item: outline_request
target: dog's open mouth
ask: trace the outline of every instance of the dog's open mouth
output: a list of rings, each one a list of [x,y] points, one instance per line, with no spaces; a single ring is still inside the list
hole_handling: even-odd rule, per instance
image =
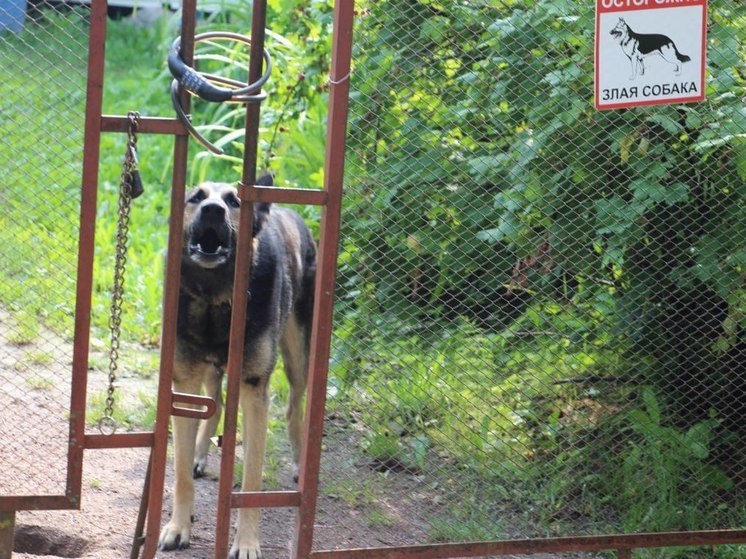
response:
[[[616,29],[614,29],[610,31],[610,33],[615,39],[621,37],[622,33],[622,32]]]
[[[228,235],[225,234],[221,235],[214,227],[207,227],[193,233],[189,245],[189,253],[192,260],[204,267],[214,267],[226,261],[231,252],[229,245],[230,241]]]

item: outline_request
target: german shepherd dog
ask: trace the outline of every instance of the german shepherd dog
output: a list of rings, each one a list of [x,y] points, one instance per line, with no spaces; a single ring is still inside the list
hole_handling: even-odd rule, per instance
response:
[[[632,73],[629,79],[635,79],[638,75],[643,76],[645,71],[644,58],[653,55],[659,55],[667,62],[675,66],[674,75],[680,75],[681,63],[690,62],[690,57],[680,53],[675,44],[669,37],[661,34],[643,34],[634,32],[623,19],[619,18],[618,22],[610,33],[619,43],[623,52],[631,62]]]
[[[194,507],[194,478],[204,475],[210,439],[214,436],[222,409],[221,383],[227,359],[240,202],[234,185],[220,183],[203,183],[187,195],[185,213],[173,388],[177,392],[199,394],[203,390],[217,403],[217,411],[212,417],[201,422],[191,418],[173,417],[173,427],[175,476],[172,517],[160,533],[159,550],[183,549],[189,545]],[[316,246],[308,229],[299,215],[291,210],[257,202],[254,206],[253,245],[241,388],[239,399],[243,415],[243,491],[258,491],[261,484],[269,406],[268,383],[280,351],[290,388],[287,415],[289,437],[292,449],[293,475],[297,482],[301,447],[303,404],[309,348],[316,260]],[[257,559],[261,557],[259,534],[259,509],[240,509],[235,534],[230,559]],[[264,176],[256,182],[261,185],[272,184],[272,176]]]

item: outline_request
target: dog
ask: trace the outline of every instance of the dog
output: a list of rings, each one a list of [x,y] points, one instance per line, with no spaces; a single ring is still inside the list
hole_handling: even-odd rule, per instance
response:
[[[634,32],[623,18],[619,18],[618,22],[610,33],[619,44],[622,50],[631,62],[632,73],[629,79],[632,80],[645,74],[644,58],[653,55],[659,55],[667,62],[675,66],[674,74],[678,76],[681,70],[681,64],[690,61],[690,57],[679,52],[673,40],[663,34],[643,34]]]
[[[227,362],[240,201],[235,186],[222,183],[203,183],[192,190],[186,197],[173,387],[176,392],[198,394],[203,391],[217,402],[217,412],[207,420],[173,417],[174,465],[173,511],[159,538],[159,550],[183,549],[189,546],[194,504],[194,478],[204,475],[210,442],[216,431],[222,409],[222,377]],[[297,482],[301,449],[303,407],[310,340],[316,260],[316,244],[301,217],[290,209],[256,202],[253,207],[253,246],[240,395],[239,399],[243,415],[243,469],[242,491],[258,491],[261,484],[269,406],[268,383],[280,352],[290,387],[287,416],[293,463],[293,476]],[[235,535],[229,559],[257,559],[261,557],[259,534],[259,509],[239,509]],[[272,176],[265,176],[257,181],[258,185],[272,185]]]

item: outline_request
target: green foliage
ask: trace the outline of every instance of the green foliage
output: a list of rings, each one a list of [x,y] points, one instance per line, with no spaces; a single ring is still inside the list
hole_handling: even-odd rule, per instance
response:
[[[427,440],[426,459],[444,455],[507,486],[535,487],[513,501],[540,503],[527,516],[544,524],[617,521],[626,529],[674,529],[742,521],[731,502],[719,509],[736,491],[723,467],[741,462],[740,454],[722,459],[722,441],[733,428],[742,433],[741,378],[745,322],[743,240],[746,236],[744,143],[746,78],[742,4],[723,0],[709,3],[707,103],[597,113],[592,106],[593,4],[564,2],[468,3],[390,0],[363,3],[356,35],[345,216],[339,280],[343,321],[332,366],[342,389],[349,391],[370,428],[364,443],[368,453],[416,464],[412,441]],[[585,383],[587,378],[601,378],[603,389]]]
[[[319,0],[302,5],[292,0],[269,0],[268,5],[266,46],[273,59],[273,73],[264,88],[269,97],[262,105],[259,141],[260,171],[273,172],[280,184],[319,188],[323,185],[323,165],[325,148],[326,114],[325,81],[328,75],[329,54],[331,47],[332,2]],[[197,152],[192,171],[194,182],[210,177],[230,176],[232,181],[241,175],[245,108],[196,102],[194,112],[199,115],[198,129],[226,153],[218,156],[206,151]],[[202,69],[242,80],[247,78],[235,75],[236,70],[248,68],[248,53],[244,45],[200,45],[196,54]],[[244,9],[233,7],[227,19],[220,18],[205,25],[205,30],[212,27],[246,33],[246,22],[251,20],[251,5],[247,4]]]
[[[619,502],[619,510],[623,511],[622,528],[626,530],[657,531],[675,529],[696,529],[702,527],[703,513],[699,505],[705,500],[713,508],[705,513],[712,517],[708,525],[733,525],[727,518],[729,507],[726,499],[713,499],[714,495],[725,494],[734,488],[734,483],[726,473],[709,461],[719,423],[715,418],[697,423],[684,431],[664,424],[660,404],[650,389],[642,393],[644,407],[631,410],[628,417],[631,439],[619,453],[620,467],[615,468],[609,479],[609,488],[617,488],[616,498]],[[712,522],[718,516],[723,517]]]

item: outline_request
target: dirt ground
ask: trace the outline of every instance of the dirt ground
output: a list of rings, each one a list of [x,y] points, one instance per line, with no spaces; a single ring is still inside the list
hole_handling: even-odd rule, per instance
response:
[[[64,494],[72,345],[47,331],[31,340],[20,339],[8,314],[0,310],[0,468],[3,473],[0,496],[54,494]],[[322,462],[322,476],[314,533],[314,549],[332,549],[404,545],[427,542],[427,511],[438,509],[440,496],[429,490],[423,476],[393,470],[382,474],[361,454],[355,431],[346,420],[333,414],[327,417]],[[148,449],[130,448],[111,450],[87,450],[84,457],[82,505],[80,510],[46,511],[21,511],[17,513],[13,559],[51,558],[118,559],[129,557],[148,459]],[[196,517],[189,549],[156,555],[161,558],[188,559],[212,559],[220,449],[213,449],[206,477],[196,481]],[[262,510],[262,545],[265,559],[288,558],[294,532],[295,511],[290,509]],[[294,490],[286,440],[280,438],[268,452],[268,469],[272,469],[272,489]],[[153,390],[154,382],[121,370],[117,384],[119,392]],[[106,386],[105,366],[90,368],[88,394],[101,393]],[[169,462],[167,466],[163,521],[169,516],[172,473]],[[92,355],[91,363],[105,362],[106,354]],[[276,418],[283,414],[278,402],[272,412]]]

